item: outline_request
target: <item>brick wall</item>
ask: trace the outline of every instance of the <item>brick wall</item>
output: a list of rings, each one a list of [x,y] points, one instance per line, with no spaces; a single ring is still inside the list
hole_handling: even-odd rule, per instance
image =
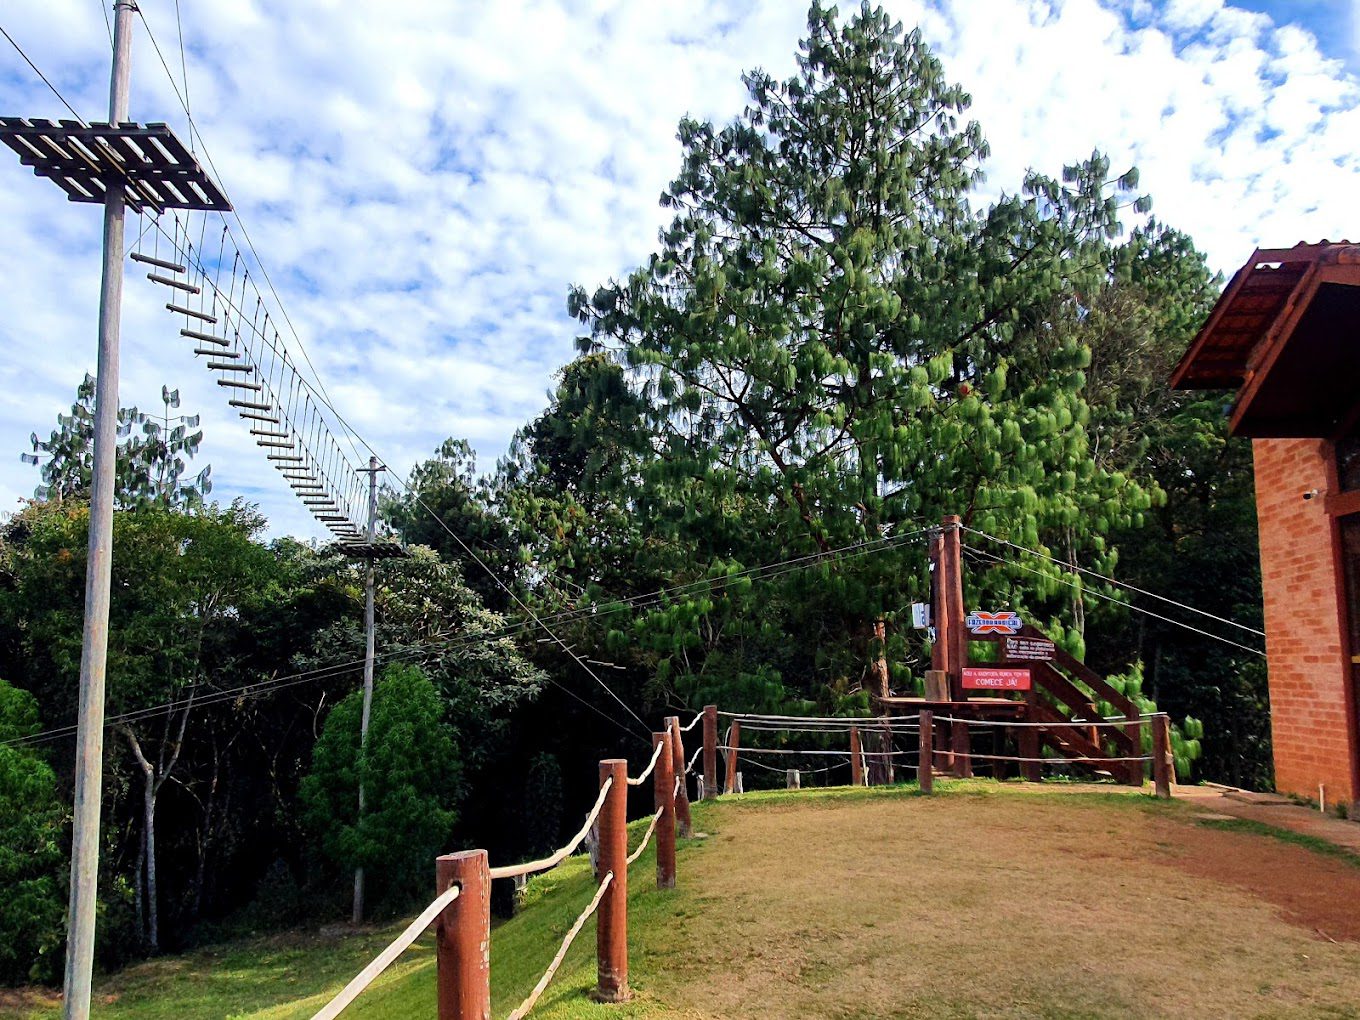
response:
[[[1348,700],[1349,666],[1343,655],[1343,629],[1333,542],[1333,522],[1325,512],[1322,497],[1305,500],[1302,494],[1314,488],[1326,494],[1330,446],[1317,440],[1258,439],[1253,442],[1276,782],[1278,790],[1316,799],[1319,783],[1325,784],[1328,803],[1355,802],[1360,795],[1353,785],[1356,733]]]

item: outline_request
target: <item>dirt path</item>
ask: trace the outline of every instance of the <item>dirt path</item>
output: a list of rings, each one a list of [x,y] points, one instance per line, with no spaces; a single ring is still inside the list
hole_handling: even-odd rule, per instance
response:
[[[693,903],[664,934],[637,933],[663,959],[650,966],[656,998],[694,1017],[1210,1017],[1295,1016],[1360,1017],[1360,867],[1260,835],[1208,828],[1188,808],[1133,799],[1011,794],[822,799],[723,805],[711,816],[712,842],[686,861]]]

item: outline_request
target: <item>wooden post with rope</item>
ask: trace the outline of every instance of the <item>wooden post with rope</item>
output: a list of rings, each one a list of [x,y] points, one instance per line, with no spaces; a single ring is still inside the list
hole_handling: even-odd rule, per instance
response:
[[[705,705],[703,711],[703,772],[704,790],[703,795],[706,800],[718,797],[717,774],[717,705]]]
[[[490,878],[486,850],[471,850],[436,858],[436,894],[441,894],[457,883],[461,892],[438,916],[435,923],[436,945],[437,1013],[439,1020],[490,1020]]]
[[[676,808],[674,759],[672,745],[673,735],[669,730],[652,734],[653,746],[662,746],[654,772],[654,811],[660,812],[655,829],[656,849],[656,880],[658,889],[673,889],[676,883]]]
[[[926,794],[932,793],[933,787],[933,746],[934,728],[933,711],[923,709],[919,714],[919,729],[920,749],[918,757],[918,780],[920,791]]]
[[[1155,794],[1158,798],[1169,799],[1171,795],[1172,772],[1174,767],[1170,737],[1170,717],[1163,712],[1152,718],[1152,741],[1153,775]]]
[[[599,817],[598,881],[602,883],[608,875],[612,875],[609,887],[600,903],[597,920],[597,986],[593,997],[600,1002],[623,1002],[630,998],[628,983],[627,916],[627,759],[606,759],[599,762],[599,778],[601,787],[612,781]]]
[[[859,728],[851,724],[849,732],[851,763],[851,773],[852,785],[858,787],[864,785],[863,766]]]
[[[686,769],[687,765],[680,724],[678,717],[669,717],[666,721],[667,730],[671,737],[672,765],[674,775],[680,778],[680,786],[674,797],[675,807],[676,831],[680,838],[689,838],[692,833],[692,820],[688,795]]]
[[[738,751],[740,739],[740,721],[734,719],[731,726],[726,762],[725,783],[724,792],[729,794],[737,792]]]

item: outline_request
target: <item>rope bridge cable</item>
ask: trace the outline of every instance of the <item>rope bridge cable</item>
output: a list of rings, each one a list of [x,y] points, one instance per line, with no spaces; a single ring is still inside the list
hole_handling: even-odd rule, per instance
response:
[[[703,712],[698,712],[688,725],[680,727],[681,732],[688,732],[694,728],[702,719],[704,714]]]
[[[1080,565],[1067,563],[1047,553],[1017,544],[971,527],[963,526],[963,530],[998,544],[1030,554],[1058,565],[1064,569],[1082,573],[1094,577],[1107,583],[1229,625],[1258,636],[1265,637],[1264,631],[1239,622],[1198,608],[1139,587],[1128,582],[1122,582]]]
[[[658,742],[655,747],[651,760],[645,769],[638,776],[628,778],[626,783],[630,786],[640,786],[651,774],[655,768],[663,749],[667,746],[665,742]]]
[[[701,746],[696,749],[685,769],[685,775],[689,774],[693,769],[695,763],[703,752],[704,748]]]
[[[837,768],[842,768],[850,766],[851,760],[848,754],[843,754],[844,760],[819,769],[796,769],[800,774],[812,775],[830,771]],[[744,752],[739,752],[738,757],[748,763],[778,774],[784,774],[789,770],[770,765],[756,759],[744,758]]]
[[[597,909],[605,892],[612,883],[614,875],[611,870],[602,880],[589,904],[572,925],[547,969],[527,998],[509,1016],[509,1020],[522,1020],[532,1009],[555,975],[572,943],[580,931],[585,922]]]
[[[1229,645],[1261,657],[1266,657],[1266,652],[1142,607],[1121,601],[1103,592],[1054,576],[986,551],[968,548],[964,552],[975,557],[981,557],[994,562],[1019,569],[1065,585],[1159,620]]]
[[[612,775],[601,786],[597,800],[585,820],[581,828],[571,841],[548,857],[515,865],[496,867],[489,870],[490,878],[495,879],[517,877],[537,873],[554,867],[576,850],[585,839],[591,827],[597,819],[606,799],[607,794],[613,783]]]
[[[420,937],[441,912],[457,898],[461,890],[455,884],[439,896],[428,906],[367,966],[332,999],[313,1016],[312,1020],[333,1020],[389,966],[403,952]]]

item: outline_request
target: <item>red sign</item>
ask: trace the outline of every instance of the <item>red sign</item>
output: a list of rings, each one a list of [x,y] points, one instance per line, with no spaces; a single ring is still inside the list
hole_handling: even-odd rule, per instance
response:
[[[1026,691],[1031,689],[1031,677],[1029,668],[965,667],[962,671],[962,687],[967,690],[981,690]]]
[[[975,611],[966,616],[965,624],[973,634],[999,634],[1008,635],[1015,634],[1021,629],[1022,623],[1015,611],[1001,611],[995,612]]]

